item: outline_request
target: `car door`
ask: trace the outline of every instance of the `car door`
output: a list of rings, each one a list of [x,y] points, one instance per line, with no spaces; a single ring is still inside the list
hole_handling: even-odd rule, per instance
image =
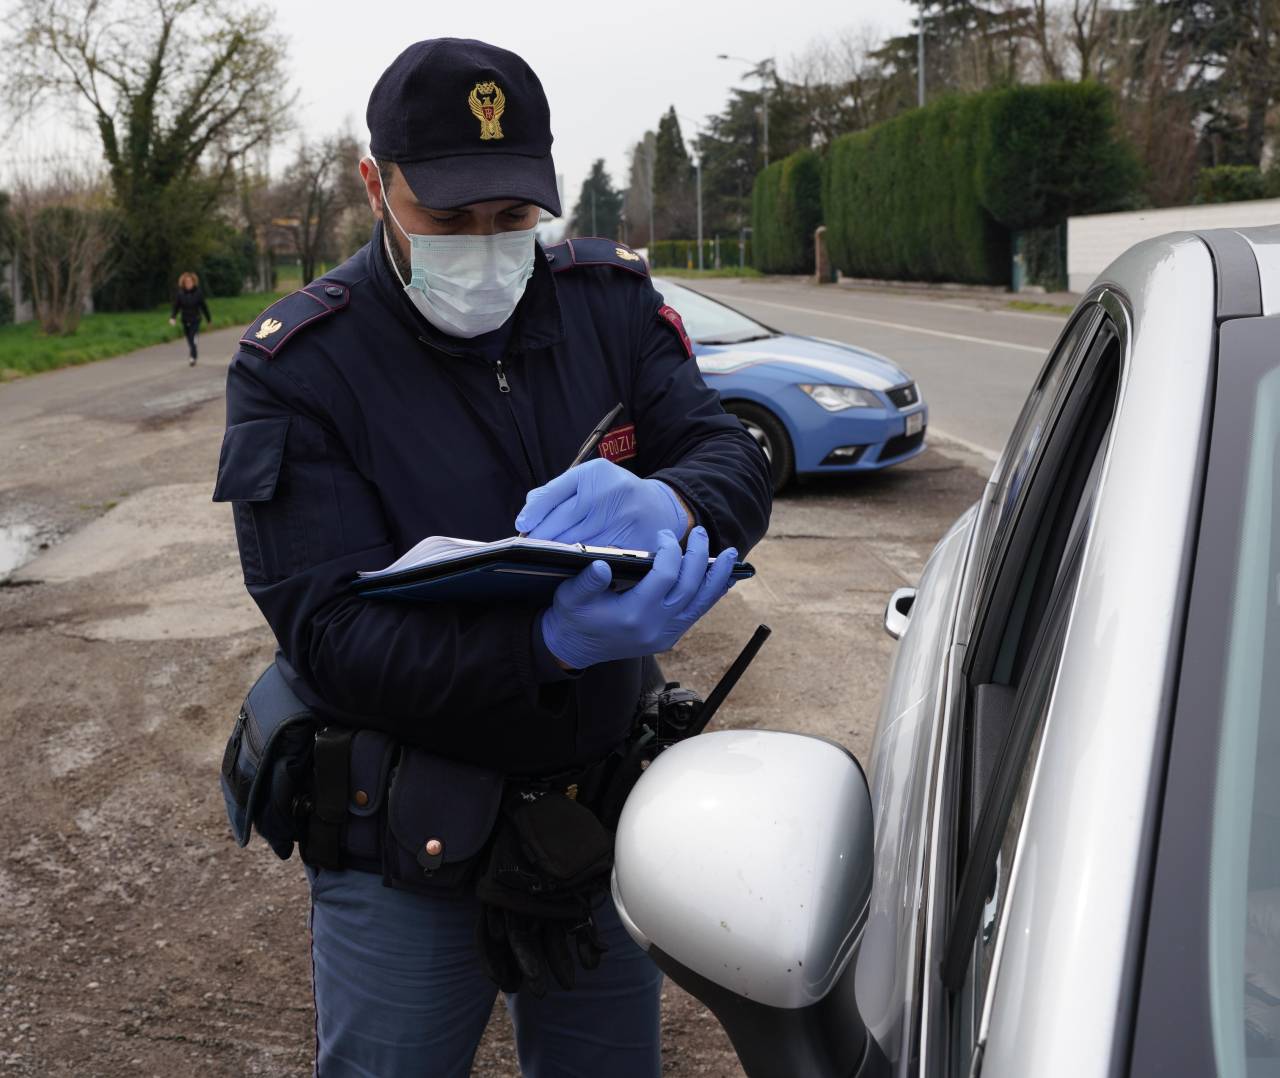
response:
[[[1116,407],[1129,330],[1127,310],[1116,295],[1103,292],[1079,310],[1026,406],[990,494],[988,517],[971,576],[972,591],[957,633],[952,721],[943,735],[930,868],[929,932],[921,990],[921,1074],[970,1074],[977,1065],[978,1035],[1023,807],[1061,654]]]
[[[963,700],[959,670],[974,617],[974,596],[986,591],[996,558],[1026,500],[1026,487],[1044,455],[1046,443],[1062,410],[1070,379],[1079,369],[1105,315],[1097,302],[1084,305],[1068,324],[1041,371],[981,501],[962,516],[936,547],[923,573],[887,686],[868,771],[875,819],[875,879],[868,922],[857,968],[857,1001],[868,1026],[899,1074],[915,1074],[919,1061],[927,946],[922,900],[931,888],[931,850],[937,838],[932,824],[938,787],[938,768],[950,716]]]

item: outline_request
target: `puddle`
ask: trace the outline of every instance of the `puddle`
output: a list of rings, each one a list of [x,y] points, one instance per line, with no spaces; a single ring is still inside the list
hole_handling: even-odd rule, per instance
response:
[[[38,551],[38,531],[35,525],[27,523],[0,524],[0,580],[4,579],[12,572],[30,560]]]

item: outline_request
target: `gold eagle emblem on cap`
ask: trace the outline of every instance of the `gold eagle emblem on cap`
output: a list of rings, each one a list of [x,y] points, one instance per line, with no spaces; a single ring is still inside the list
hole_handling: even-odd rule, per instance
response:
[[[255,334],[256,339],[263,340],[283,328],[283,323],[273,318],[265,318]]]
[[[502,139],[504,135],[499,121],[505,109],[505,96],[500,88],[492,81],[476,83],[469,96],[468,103],[471,111],[480,123],[480,136],[481,140]]]
[[[641,256],[623,247],[615,247],[615,254],[620,258],[627,261],[641,261]]]

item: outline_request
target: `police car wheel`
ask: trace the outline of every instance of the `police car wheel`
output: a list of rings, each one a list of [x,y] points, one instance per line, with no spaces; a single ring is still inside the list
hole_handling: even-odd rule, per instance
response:
[[[774,414],[762,407],[750,403],[733,401],[725,404],[726,410],[737,417],[762,450],[769,464],[772,489],[776,494],[787,486],[793,476],[794,468],[794,454],[789,436],[781,422]]]

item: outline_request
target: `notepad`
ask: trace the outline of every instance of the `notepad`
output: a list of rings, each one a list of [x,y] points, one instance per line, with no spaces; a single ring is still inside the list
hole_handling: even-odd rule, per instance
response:
[[[372,580],[411,570],[424,568],[478,555],[509,551],[536,550],[560,551],[575,555],[619,556],[652,559],[650,552],[612,547],[600,547],[515,536],[490,542],[441,536],[429,536],[421,541],[390,565],[380,570],[362,571],[357,574],[363,580]]]
[[[597,559],[611,565],[613,590],[624,591],[638,583],[651,568],[654,556],[651,552],[614,547],[573,544],[515,536],[490,542],[430,535],[383,569],[359,572],[353,586],[363,596],[423,602],[440,601],[504,601],[547,602],[557,586]],[[742,561],[735,566],[732,576],[741,579],[754,575],[754,568]]]

